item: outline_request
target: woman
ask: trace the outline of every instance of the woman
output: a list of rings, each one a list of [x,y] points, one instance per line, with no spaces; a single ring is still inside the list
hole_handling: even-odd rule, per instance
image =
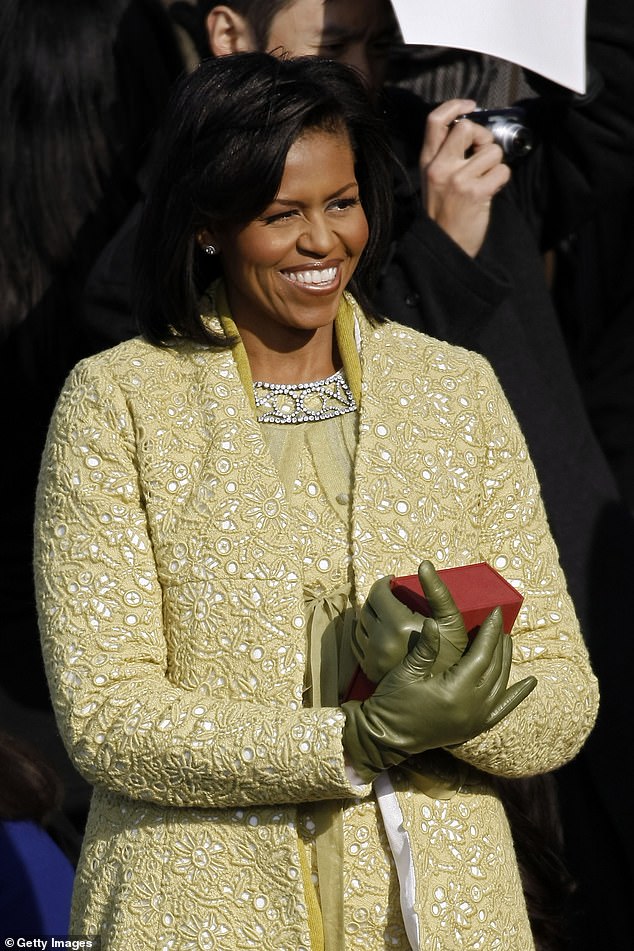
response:
[[[44,653],[59,724],[77,767],[96,787],[74,894],[73,929],[101,935],[105,948],[205,947],[262,949],[504,946],[524,951],[533,946],[506,816],[486,773],[519,777],[552,769],[574,756],[593,727],[598,691],[562,577],[524,441],[490,368],[483,359],[373,315],[368,293],[389,228],[390,162],[383,131],[355,74],[342,65],[313,59],[284,61],[251,52],[204,63],[179,85],[173,99],[140,233],[136,300],[143,336],[81,363],[68,379],[52,421],[39,483],[35,562]],[[427,557],[444,566],[488,560],[522,591],[525,601],[512,639],[502,634],[500,612],[494,610],[467,651],[464,627]],[[420,560],[434,618],[416,623],[388,593],[386,578],[416,571]],[[344,699],[358,659],[380,683],[364,702]],[[377,612],[390,649],[384,653],[367,620]],[[448,669],[433,668],[442,650]]]

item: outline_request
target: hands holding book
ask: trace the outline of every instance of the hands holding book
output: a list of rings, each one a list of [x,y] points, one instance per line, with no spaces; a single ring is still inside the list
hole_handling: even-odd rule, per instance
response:
[[[363,701],[346,701],[342,706],[346,714],[343,743],[351,765],[364,780],[370,781],[381,771],[425,750],[459,744],[492,727],[512,711],[536,686],[537,680],[531,676],[508,687],[512,656],[512,640],[504,634],[500,608],[494,609],[481,626],[478,635],[467,650],[467,631],[450,593],[429,561],[419,566],[419,575],[432,611],[430,619],[416,614],[399,602],[389,589],[389,579],[380,579],[373,587],[361,613],[354,640],[354,649],[364,673],[378,684],[373,694]]]
[[[469,643],[463,619],[447,587],[438,575],[431,562],[425,560],[419,565],[418,574],[421,585],[427,596],[433,613],[433,617],[426,617],[412,610],[395,597],[391,590],[390,577],[384,576],[375,582],[362,608],[352,640],[353,651],[364,673],[370,681],[377,683],[402,660],[413,647],[426,624],[428,637],[434,629],[439,633],[438,651],[431,669],[435,673],[448,668],[460,658]]]

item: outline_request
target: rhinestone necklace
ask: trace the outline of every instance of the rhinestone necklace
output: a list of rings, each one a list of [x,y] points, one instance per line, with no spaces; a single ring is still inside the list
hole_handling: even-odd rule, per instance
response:
[[[271,423],[298,423],[324,420],[356,411],[356,402],[344,376],[343,371],[339,370],[328,378],[313,382],[294,384],[280,384],[257,381],[253,383],[255,405],[259,411],[258,422]]]

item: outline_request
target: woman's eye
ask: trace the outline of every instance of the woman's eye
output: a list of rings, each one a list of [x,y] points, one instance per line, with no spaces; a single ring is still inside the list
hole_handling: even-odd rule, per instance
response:
[[[360,202],[360,199],[358,197],[350,198],[344,198],[338,199],[332,203],[330,207],[336,210],[343,210],[357,206]]]
[[[288,210],[285,211],[263,216],[263,221],[267,224],[288,220],[296,214],[296,210]]]

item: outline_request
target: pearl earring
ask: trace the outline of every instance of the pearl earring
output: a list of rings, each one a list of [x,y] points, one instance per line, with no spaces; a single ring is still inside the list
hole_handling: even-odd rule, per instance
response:
[[[214,255],[218,253],[218,249],[212,244],[204,245],[203,244],[202,249],[205,253],[210,255]]]

